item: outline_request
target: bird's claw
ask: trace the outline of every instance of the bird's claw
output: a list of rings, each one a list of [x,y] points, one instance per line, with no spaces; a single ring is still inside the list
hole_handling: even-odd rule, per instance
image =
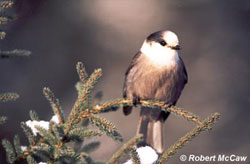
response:
[[[133,100],[133,105],[136,106],[138,105],[136,104],[140,104],[140,98],[138,97],[134,97]]]
[[[166,108],[169,108],[173,106],[174,105],[165,103],[164,106],[165,104]]]

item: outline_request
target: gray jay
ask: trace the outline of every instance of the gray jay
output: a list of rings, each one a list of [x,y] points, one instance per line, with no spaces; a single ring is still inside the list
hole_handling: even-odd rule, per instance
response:
[[[133,99],[133,105],[140,104],[140,100],[155,100],[162,101],[169,105],[175,105],[184,87],[188,80],[188,78],[185,66],[181,58],[178,54],[178,50],[180,50],[179,41],[175,33],[166,30],[156,32],[148,36],[144,42],[139,52],[133,57],[132,61],[125,74],[125,78],[123,90],[123,97]],[[159,109],[153,109],[142,107],[141,108],[139,123],[137,133],[142,133],[144,136],[144,140],[137,146],[143,146],[148,145],[154,148],[159,153],[163,153],[163,124],[169,115],[169,112],[165,112]],[[123,111],[126,116],[132,112],[132,106],[124,106]]]

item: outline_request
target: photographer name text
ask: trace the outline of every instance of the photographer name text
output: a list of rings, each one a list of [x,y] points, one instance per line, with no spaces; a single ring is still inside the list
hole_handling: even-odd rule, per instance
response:
[[[233,154],[229,155],[222,154],[207,156],[209,155],[197,155],[192,154],[188,155],[181,155],[180,158],[181,161],[196,162],[214,162],[212,161],[221,162],[246,162],[247,160],[247,156],[242,156]]]

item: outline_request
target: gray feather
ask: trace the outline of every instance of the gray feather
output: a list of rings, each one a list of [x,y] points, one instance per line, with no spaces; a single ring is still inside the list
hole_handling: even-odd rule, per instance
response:
[[[170,68],[166,67],[159,68],[154,66],[149,60],[142,52],[138,52],[133,59],[125,75],[125,80],[124,84],[123,93],[124,98],[132,98],[130,99],[138,98],[142,100],[154,100],[163,101],[167,104],[171,105],[175,105],[177,101],[180,96],[183,89],[188,80],[188,78],[185,66],[181,58],[178,63],[174,66]],[[162,153],[163,149],[163,129],[162,129],[164,121],[166,120],[170,113],[168,112],[164,112],[160,109],[153,109],[142,107],[141,110],[139,123],[137,133],[141,133],[144,134],[144,139],[138,146],[150,145],[152,147],[159,153]],[[132,107],[124,107],[123,110],[126,115],[132,112]]]

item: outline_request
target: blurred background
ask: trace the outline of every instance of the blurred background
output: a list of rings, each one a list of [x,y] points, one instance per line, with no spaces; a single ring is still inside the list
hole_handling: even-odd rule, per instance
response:
[[[0,27],[8,32],[6,38],[0,42],[0,50],[25,49],[32,51],[32,56],[28,58],[16,58],[0,60],[0,93],[7,92],[16,92],[22,96],[17,101],[0,104],[0,115],[8,116],[8,122],[0,126],[0,139],[7,138],[12,139],[15,134],[20,134],[23,145],[28,143],[20,127],[20,122],[28,120],[29,109],[36,110],[41,119],[49,120],[53,114],[49,104],[42,94],[42,87],[49,87],[59,99],[62,106],[66,113],[70,112],[72,106],[77,96],[74,85],[79,80],[75,68],[77,61],[82,61],[85,65],[87,70],[90,74],[95,68],[103,68],[104,75],[95,88],[95,92],[102,91],[103,95],[102,101],[122,97],[124,74],[133,56],[139,49],[144,40],[149,34],[159,30],[166,29],[174,31],[178,35],[182,49],[180,53],[186,65],[189,77],[189,82],[176,105],[198,115],[203,119],[216,111],[221,113],[221,118],[212,131],[203,133],[188,144],[169,160],[170,164],[180,164],[179,156],[183,154],[210,155],[226,154],[247,155],[250,159],[250,93],[250,56],[249,52],[250,42],[250,0],[211,0],[207,1],[193,0],[171,0],[161,1],[129,0],[125,1],[119,0],[80,0],[72,1],[52,0],[23,0],[16,2],[14,9],[6,11],[19,16],[17,20]],[[140,110],[134,110],[132,114],[128,117],[123,116],[122,111],[112,112],[103,116],[113,122],[126,141],[135,135]],[[171,114],[165,125],[166,148],[171,145],[195,126],[194,124]],[[123,144],[106,137],[95,138],[101,141],[101,147],[90,155],[96,160],[107,160]],[[1,161],[5,161],[5,152],[0,147]],[[99,103],[100,99],[94,102]]]

